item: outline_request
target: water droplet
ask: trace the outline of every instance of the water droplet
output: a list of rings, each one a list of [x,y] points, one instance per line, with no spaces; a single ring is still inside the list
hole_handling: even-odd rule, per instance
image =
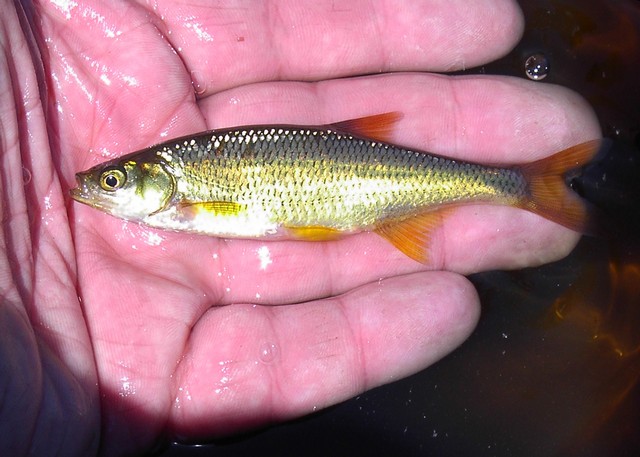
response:
[[[259,359],[262,363],[269,364],[273,362],[278,356],[279,351],[278,350],[278,346],[274,343],[266,342],[261,345],[259,355]]]
[[[136,386],[134,382],[130,378],[126,376],[122,376],[120,379],[121,385],[118,394],[122,397],[128,397],[136,394]]]
[[[260,264],[260,270],[266,270],[269,265],[273,263],[273,262],[269,248],[265,244],[256,250]]]
[[[22,167],[23,179],[23,183],[24,185],[28,185],[31,181],[32,177],[30,170],[24,167]]]
[[[45,210],[51,210],[53,207],[53,205],[51,201],[51,195],[49,194],[44,197],[44,206]]]
[[[537,53],[533,54],[527,58],[524,65],[526,74],[529,79],[538,81],[543,79],[549,74],[550,68],[549,62],[547,58],[543,53]]]
[[[149,245],[153,246],[157,246],[161,244],[165,239],[165,238],[156,232],[147,232],[145,239],[146,243]]]

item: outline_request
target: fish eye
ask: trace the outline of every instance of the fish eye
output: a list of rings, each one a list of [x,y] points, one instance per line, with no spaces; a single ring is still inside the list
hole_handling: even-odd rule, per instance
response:
[[[126,181],[126,173],[124,169],[120,167],[109,167],[102,172],[100,176],[100,185],[104,190],[109,191],[113,191],[117,190],[123,186]]]

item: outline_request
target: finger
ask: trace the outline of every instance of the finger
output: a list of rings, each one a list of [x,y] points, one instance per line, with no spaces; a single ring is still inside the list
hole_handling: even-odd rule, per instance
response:
[[[410,74],[323,82],[316,84],[292,83],[253,85],[220,94],[200,102],[212,126],[274,122],[320,124],[373,113],[399,110],[405,114],[393,137],[396,143],[462,159],[490,163],[521,163],[536,160],[574,144],[600,136],[599,126],[593,112],[581,98],[563,88],[504,77],[474,77],[452,78],[421,74]],[[319,244],[227,241],[212,248],[218,257],[217,265],[224,265],[223,288],[231,293],[224,301],[249,301],[271,297],[277,304],[284,296],[272,295],[274,287],[268,288],[268,284],[282,284],[286,277],[295,277],[300,285],[297,300],[342,292],[377,277],[414,271],[421,267],[373,235],[362,235],[335,242]],[[497,268],[516,268],[541,264],[563,257],[572,249],[579,237],[576,233],[522,210],[484,205],[461,208],[444,220],[442,228],[435,233],[430,244],[431,268],[443,268],[465,273]],[[227,104],[228,97],[233,97],[238,104]],[[289,283],[288,294],[297,288]],[[213,265],[211,270],[219,273],[220,267]]]
[[[515,2],[508,0],[487,0],[470,3],[460,0],[445,3],[429,0],[412,3],[411,8],[399,8],[392,2],[347,2],[337,7],[334,2],[298,2],[290,0],[255,3],[228,2],[220,7],[208,3],[164,1],[155,3],[153,9],[128,2],[85,2],[35,2],[36,12],[41,22],[48,68],[51,78],[63,150],[84,151],[93,145],[101,155],[134,150],[168,135],[174,136],[199,128],[201,121],[191,103],[194,89],[201,96],[250,82],[278,79],[318,79],[363,73],[406,70],[453,70],[480,64],[505,54],[516,42],[522,31],[522,16]]]
[[[392,138],[397,143],[453,157],[484,162],[528,162],[599,135],[598,124],[590,108],[576,95],[562,88],[528,82],[513,78],[485,77],[452,78],[425,74],[400,74],[311,84],[305,83],[259,84],[236,89],[201,102],[212,126],[273,122],[324,123],[378,112],[399,110],[405,114]],[[146,269],[162,265],[158,272],[168,280],[201,287],[200,291],[215,303],[255,302],[260,303],[297,302],[337,294],[382,277],[416,271],[426,268],[398,251],[387,242],[372,234],[352,236],[339,241],[322,243],[223,240],[157,231],[122,222],[88,208],[76,208],[83,218],[78,223],[100,238],[108,237],[121,257]],[[547,262],[565,256],[579,238],[576,233],[522,210],[484,205],[458,208],[433,235],[429,245],[429,268],[441,268],[466,273],[496,268],[518,268]],[[177,259],[168,269],[157,258]],[[226,103],[229,97],[237,97],[238,106]]]
[[[484,162],[528,162],[599,135],[599,127],[591,109],[576,95],[562,88],[509,78],[489,77],[454,78],[423,74],[402,74],[310,84],[302,83],[259,84],[236,89],[201,102],[212,126],[273,122],[324,123],[384,111],[400,110],[405,114],[394,135],[394,142],[453,157]],[[116,249],[127,261],[137,263],[143,268],[159,264],[157,258],[180,259],[158,273],[171,281],[200,286],[213,303],[255,302],[260,303],[297,302],[337,294],[382,277],[416,271],[426,268],[398,251],[387,242],[372,234],[352,236],[335,242],[320,243],[225,240],[156,231],[119,221],[87,208],[76,209],[88,218],[80,224],[95,232],[98,237],[118,237]],[[496,268],[518,268],[547,262],[565,256],[579,238],[576,233],[522,210],[484,205],[459,208],[445,219],[430,241],[428,268],[441,268],[466,273]],[[237,97],[239,106],[226,104],[227,97]],[[294,105],[287,102],[293,98],[300,102]]]
[[[332,80],[314,83],[276,82],[248,85],[222,92],[199,102],[209,128],[271,123],[319,125],[382,112],[399,111],[404,115],[394,129],[392,139],[394,143],[461,159],[506,164],[529,162],[549,155],[565,147],[600,135],[599,124],[591,107],[578,95],[563,87],[537,83],[513,77],[497,76],[447,76],[422,73],[401,73]]]
[[[2,1],[0,27],[0,75],[0,212],[2,219],[0,226],[0,386],[1,394],[0,454],[35,455],[46,449],[62,449],[69,455],[90,455],[96,453],[99,442],[96,432],[100,419],[93,353],[75,288],[75,262],[66,213],[55,170],[51,162],[47,125],[45,117],[41,67],[31,29],[21,3]]]
[[[394,278],[370,284],[339,297],[294,306],[270,307],[236,306],[211,309],[194,328],[183,358],[174,376],[175,403],[170,420],[175,432],[184,438],[207,437],[226,434],[274,421],[296,417],[342,401],[370,388],[407,376],[435,362],[456,347],[469,335],[478,318],[478,298],[471,284],[461,276],[444,272],[433,272]]]
[[[265,2],[226,2],[214,8],[209,2],[179,2],[166,0],[157,2],[154,11],[166,24],[166,36],[183,60],[193,79],[196,90],[200,96],[206,96],[226,88],[259,81],[280,80],[315,80],[367,73],[408,70],[450,71],[479,65],[506,54],[517,42],[522,32],[523,22],[521,13],[515,2],[488,0],[472,2],[457,0],[446,2],[427,0],[412,2],[410,7],[401,6],[390,0],[377,2],[362,0],[336,3],[329,1],[303,2],[288,0]]]
[[[40,1],[35,3],[35,12],[40,22],[43,45],[43,57],[46,61],[49,85],[49,95],[55,114],[51,129],[54,158],[67,179],[67,187],[72,184],[75,172],[97,162],[156,143],[163,137],[174,137],[187,131],[204,129],[204,122],[194,103],[193,87],[180,59],[166,42],[156,26],[161,23],[144,9],[129,2],[99,2],[89,1],[75,2]]]

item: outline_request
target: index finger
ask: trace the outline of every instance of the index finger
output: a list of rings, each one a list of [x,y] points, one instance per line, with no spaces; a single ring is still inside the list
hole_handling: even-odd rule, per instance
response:
[[[394,71],[420,70],[425,71],[453,71],[479,65],[503,56],[515,45],[523,30],[523,19],[517,4],[509,0],[450,1],[430,0],[414,1],[406,8],[391,0],[382,1],[360,0],[346,2],[281,0],[266,2],[223,2],[222,6],[214,7],[208,2],[163,1],[157,3],[156,12],[164,21],[167,37],[191,74],[198,95],[202,97],[232,87],[254,82],[277,80],[318,80],[352,75]]]
[[[522,163],[537,160],[565,147],[597,137],[599,133],[597,119],[583,100],[565,89],[507,77],[446,77],[427,74],[396,74],[381,76],[330,81],[323,83],[265,83],[234,89],[202,101],[201,106],[212,127],[258,123],[269,118],[284,123],[298,119],[311,125],[359,116],[375,110],[403,112],[404,116],[392,138],[397,143],[451,157],[485,163]],[[520,268],[543,263],[563,257],[578,240],[578,234],[523,210],[505,207],[468,205],[457,209],[444,220],[429,242],[429,264],[425,266],[410,259],[381,237],[370,233],[350,236],[340,240],[319,243],[253,240],[229,240],[162,232],[162,242],[126,253],[127,246],[119,245],[117,250],[127,262],[139,263],[143,269],[157,262],[158,250],[163,257],[179,260],[169,269],[162,269],[162,275],[177,283],[201,286],[204,295],[217,304],[238,303],[295,303],[339,294],[382,277],[404,274],[429,268],[450,270],[465,274],[494,268]],[[102,222],[88,228],[101,237],[122,231],[122,222],[85,208],[77,209]],[[131,226],[134,236],[143,239],[151,229]],[[226,103],[229,98],[237,100],[237,106]],[[312,115],[305,111],[306,106],[314,107]],[[362,94],[376,94],[375,100]],[[105,230],[105,224],[113,225],[113,229]],[[297,103],[286,106],[293,97]],[[154,231],[153,241],[159,237]]]

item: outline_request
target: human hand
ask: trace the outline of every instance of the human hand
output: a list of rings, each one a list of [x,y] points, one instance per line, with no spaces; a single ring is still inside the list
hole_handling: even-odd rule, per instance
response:
[[[415,263],[373,233],[322,243],[227,240],[158,231],[121,221],[90,208],[70,203],[67,195],[75,173],[104,160],[174,137],[213,128],[260,123],[322,124],[391,110],[404,112],[393,142],[442,154],[483,162],[527,162],[599,135],[592,111],[576,96],[560,88],[505,77],[448,77],[422,73],[376,75],[349,79],[332,78],[393,71],[447,71],[477,65],[501,56],[515,44],[522,26],[517,6],[506,1],[440,3],[426,0],[409,11],[396,11],[392,3],[345,2],[343,10],[329,2],[272,2],[216,6],[177,1],[156,2],[154,7],[130,2],[35,2],[35,15],[50,92],[42,108],[28,54],[9,53],[19,64],[5,93],[22,93],[12,134],[4,152],[4,235],[7,275],[3,275],[3,320],[4,386],[20,372],[27,381],[9,391],[21,415],[10,418],[13,424],[30,424],[14,440],[32,436],[35,450],[60,446],[67,453],[89,454],[100,443],[105,454],[133,453],[148,449],[167,436],[201,440],[303,415],[424,368],[457,347],[472,330],[479,312],[477,295],[462,274],[496,268],[516,268],[548,262],[567,254],[579,235],[532,214],[509,208],[468,206],[450,215],[432,239],[429,266]],[[22,166],[32,171],[24,201],[12,197],[22,191]],[[6,25],[19,36],[17,17]],[[20,42],[13,38],[10,49],[20,49]],[[33,399],[25,400],[24,385]]]

